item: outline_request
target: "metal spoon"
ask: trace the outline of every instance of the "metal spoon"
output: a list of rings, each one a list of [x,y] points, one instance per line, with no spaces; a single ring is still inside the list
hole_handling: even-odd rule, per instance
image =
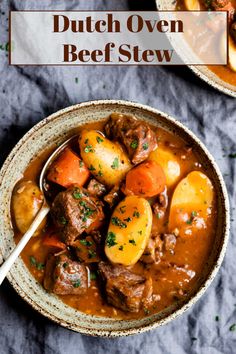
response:
[[[50,208],[46,200],[44,186],[44,181],[48,168],[55,159],[59,154],[68,144],[72,140],[77,136],[75,135],[68,139],[53,152],[49,157],[41,171],[39,181],[39,187],[43,194],[44,200],[41,208],[37,214],[34,220],[27,231],[23,236],[13,251],[0,268],[0,286],[13,264],[20,254],[41,223],[46,216],[50,212]]]

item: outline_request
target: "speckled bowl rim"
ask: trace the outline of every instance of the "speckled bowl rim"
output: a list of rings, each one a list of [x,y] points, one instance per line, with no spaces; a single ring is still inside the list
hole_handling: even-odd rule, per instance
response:
[[[218,83],[211,78],[205,73],[202,72],[202,70],[206,70],[207,69],[209,70],[207,66],[201,65],[203,66],[193,65],[185,65],[187,66],[202,80],[206,82],[206,83],[219,91],[232,97],[236,98],[236,84],[235,86],[230,84],[226,82],[220,78],[215,74],[211,72],[213,76],[215,76],[222,83]],[[163,0],[155,0],[156,6],[158,11],[164,11],[168,10],[165,6],[161,5],[163,4]],[[235,87],[235,89],[232,89],[225,86]]]
[[[232,90],[224,86],[224,80],[223,80],[219,78],[222,82],[222,85],[209,78],[206,74],[202,73],[201,70],[204,67],[199,66],[195,66],[189,65],[188,67],[201,79],[214,88],[221,92],[229,96],[236,98],[236,85],[235,87],[235,91]]]
[[[89,101],[74,105],[58,111],[44,119],[32,127],[20,140],[15,146],[5,161],[0,171],[0,189],[6,172],[10,163],[20,147],[37,131],[46,124],[56,119],[60,116],[81,108],[89,108],[90,106],[109,105],[121,105],[127,107],[143,110],[149,113],[162,116],[165,120],[165,121],[182,130],[193,139],[196,144],[206,155],[215,170],[221,189],[224,202],[225,218],[223,223],[222,246],[217,259],[208,274],[208,278],[201,285],[195,294],[193,294],[183,306],[167,316],[166,318],[160,319],[153,323],[143,325],[137,328],[133,328],[122,330],[117,330],[111,331],[104,329],[99,330],[82,327],[78,325],[74,325],[53,315],[44,308],[40,306],[31,299],[30,295],[23,291],[13,274],[9,273],[7,277],[12,286],[21,297],[38,312],[58,324],[62,326],[77,332],[88,335],[106,337],[115,337],[126,336],[141,333],[158,327],[168,323],[182,314],[194,304],[204,293],[217,274],[225,254],[229,235],[229,221],[230,217],[228,196],[224,181],[220,171],[214,159],[200,140],[186,127],[174,118],[163,112],[145,105],[134,102],[121,100],[99,100],[95,101]]]

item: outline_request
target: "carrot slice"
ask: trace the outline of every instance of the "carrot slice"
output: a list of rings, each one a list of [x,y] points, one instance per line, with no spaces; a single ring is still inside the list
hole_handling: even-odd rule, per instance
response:
[[[82,187],[86,182],[90,174],[88,169],[83,162],[70,148],[66,148],[60,155],[52,165],[49,169],[49,172],[47,176],[48,180],[56,183],[66,188],[70,187],[71,185],[76,184]]]
[[[42,242],[43,245],[57,248],[62,249],[62,250],[66,248],[66,245],[62,242],[61,242],[59,237],[55,234],[51,233],[53,234],[48,234],[44,236],[44,238]]]
[[[128,172],[126,176],[126,182],[124,192],[127,195],[135,195],[143,197],[152,197],[160,193],[164,190],[166,183],[166,177],[164,172],[162,168],[159,164],[154,161],[147,161],[142,163]]]

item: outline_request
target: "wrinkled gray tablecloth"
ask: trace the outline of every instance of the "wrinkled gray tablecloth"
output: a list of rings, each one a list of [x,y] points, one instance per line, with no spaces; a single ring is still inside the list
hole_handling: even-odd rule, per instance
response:
[[[82,101],[106,98],[133,100],[153,106],[174,116],[193,130],[213,154],[225,177],[231,202],[233,220],[236,194],[235,181],[236,159],[228,158],[229,153],[236,152],[236,101],[215,90],[200,80],[189,70],[183,67],[75,67],[9,67],[7,54],[3,47],[8,39],[8,9],[90,9],[105,10],[120,9],[124,10],[155,9],[153,1],[99,0],[45,0],[41,1],[35,0],[0,0],[0,64],[0,163],[2,163],[9,151],[28,129],[46,116],[62,108]],[[230,241],[224,262],[215,280],[201,300],[185,314],[173,322],[161,328],[133,337],[114,339],[103,339],[87,337],[60,327],[37,314],[16,294],[6,280],[0,288],[0,354],[15,353],[19,354],[58,353],[66,354],[85,353],[102,353],[111,354],[115,353],[174,354],[193,353],[214,354],[223,353],[227,354],[236,353],[236,331],[230,331],[229,327],[236,322],[236,253],[235,222],[232,220]],[[215,316],[219,316],[219,321],[215,321]]]

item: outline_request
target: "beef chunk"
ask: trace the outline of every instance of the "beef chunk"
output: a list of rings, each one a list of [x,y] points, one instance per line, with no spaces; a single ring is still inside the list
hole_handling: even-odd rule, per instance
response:
[[[52,217],[55,224],[61,231],[63,238],[64,242],[68,245],[72,244],[79,235],[83,232],[90,233],[91,231],[99,228],[104,218],[103,205],[101,201],[96,198],[92,196],[84,189],[79,187],[74,186],[69,188],[65,191],[59,193],[56,197],[52,205],[51,212]]]
[[[230,28],[230,33],[235,43],[236,43],[236,22],[233,22]]]
[[[174,251],[176,244],[176,236],[173,234],[164,234],[163,237],[163,241],[164,251],[166,251],[172,254],[174,253]]]
[[[95,230],[91,232],[91,235],[93,239],[97,245],[101,245],[103,241],[103,238],[101,232],[97,230]]]
[[[122,193],[120,189],[120,185],[115,185],[107,195],[103,198],[106,203],[112,208],[118,203],[121,197]]]
[[[161,259],[166,252],[167,252],[173,255],[176,244],[176,236],[173,234],[153,234],[149,240],[148,243],[140,260],[144,263],[149,264],[155,263],[156,264],[160,263]]]
[[[45,289],[56,294],[63,295],[67,295],[71,294],[76,295],[82,295],[86,293],[88,285],[88,276],[86,267],[77,262],[73,261],[65,254],[63,254],[56,256],[54,255],[50,255],[47,261],[45,272],[44,285]]]
[[[157,196],[157,200],[156,201],[153,205],[152,207],[154,214],[158,216],[159,219],[164,217],[166,210],[168,206],[168,202],[167,187],[165,187],[165,190]]]
[[[103,262],[99,262],[99,273],[105,286],[105,293],[108,303],[112,305],[125,311],[133,312],[137,312],[143,307],[145,302],[149,303],[152,295],[152,284],[148,283],[144,277],[133,273],[123,266],[119,265],[113,265]]]
[[[91,179],[88,185],[87,189],[90,194],[91,195],[96,197],[100,197],[104,195],[106,192],[106,187],[95,179]]]
[[[144,309],[146,309],[152,305],[153,305],[154,302],[160,300],[160,296],[155,294],[153,294],[153,282],[151,277],[150,277],[146,280],[145,285],[145,286],[143,294],[142,305]]]
[[[167,191],[167,187],[165,187],[165,190],[157,196],[157,200],[160,206],[161,207],[166,209],[168,205],[168,198]]]
[[[215,9],[219,8],[223,8],[231,1],[227,0],[213,0],[211,3],[213,8]]]
[[[129,156],[129,157],[133,164],[138,164],[144,161],[148,156],[157,146],[157,141],[155,132],[151,130],[151,129],[147,123],[141,122],[135,118],[131,116],[127,116],[122,114],[112,113],[108,121],[105,126],[105,134],[113,140],[119,140],[125,147]]]
[[[231,1],[229,0],[213,0],[211,3],[211,8],[216,11],[227,11],[228,13],[228,20],[231,22],[233,20],[235,13],[235,9]]]
[[[77,240],[74,242],[72,247],[74,248],[76,255],[79,260],[79,261],[87,263],[96,263],[100,261],[100,259],[98,253],[97,247],[95,242],[91,236],[88,236],[85,238]]]
[[[161,261],[161,257],[163,256],[162,249],[163,251],[163,242],[161,239],[160,235],[156,235],[155,237],[151,237],[148,242],[140,261],[147,264],[158,263]]]

